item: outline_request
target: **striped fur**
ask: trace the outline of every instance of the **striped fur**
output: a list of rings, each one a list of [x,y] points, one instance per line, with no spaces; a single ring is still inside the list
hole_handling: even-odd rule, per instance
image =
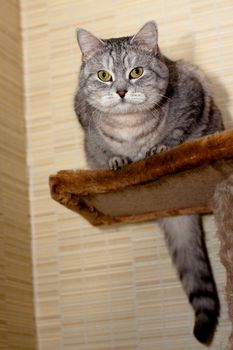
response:
[[[114,171],[130,162],[142,159],[149,155],[177,145],[187,140],[210,134],[223,129],[221,115],[213,101],[209,85],[204,75],[198,68],[181,61],[174,62],[162,55],[157,44],[158,32],[154,22],[149,22],[133,37],[127,37],[104,40],[97,38],[83,29],[78,30],[78,40],[83,56],[83,60],[80,72],[79,87],[75,95],[75,111],[85,133],[85,147],[88,164],[92,168],[100,168],[111,167]],[[217,323],[219,312],[219,302],[201,230],[200,220],[199,216],[182,216],[184,217],[167,218],[160,221],[163,227],[170,252],[185,291],[195,312],[196,318],[194,329],[194,335],[201,342],[207,342],[211,336]],[[108,70],[112,77],[111,81],[107,82],[100,81],[97,75],[98,70]],[[143,75],[137,79],[130,79],[130,71],[136,67],[143,67]],[[120,96],[116,91],[124,91],[124,97]]]

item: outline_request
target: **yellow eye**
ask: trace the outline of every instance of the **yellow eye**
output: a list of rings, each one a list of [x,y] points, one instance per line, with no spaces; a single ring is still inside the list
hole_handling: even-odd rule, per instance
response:
[[[104,70],[100,70],[99,72],[98,70],[98,78],[102,81],[107,82],[112,80],[112,77],[110,73]]]
[[[136,79],[140,77],[143,73],[143,68],[141,67],[136,67],[130,72],[129,77],[132,79]]]

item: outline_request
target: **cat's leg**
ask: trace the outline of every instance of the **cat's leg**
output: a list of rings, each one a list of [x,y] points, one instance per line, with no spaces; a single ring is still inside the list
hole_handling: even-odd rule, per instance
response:
[[[109,168],[116,171],[120,169],[128,164],[132,163],[132,161],[129,157],[117,155],[114,155],[111,151],[106,144],[100,143],[98,143],[98,139],[95,134],[92,134],[92,138],[86,136],[85,141],[85,149],[86,157],[89,168],[93,169],[102,168]],[[94,147],[92,146],[95,145]]]
[[[179,216],[160,219],[159,222],[164,229],[166,241],[173,260],[184,289],[195,312],[195,316],[194,335],[199,341],[204,343],[209,341],[213,334],[218,321],[219,312],[220,306],[215,284],[210,265],[203,237],[199,215],[189,215],[187,216]]]

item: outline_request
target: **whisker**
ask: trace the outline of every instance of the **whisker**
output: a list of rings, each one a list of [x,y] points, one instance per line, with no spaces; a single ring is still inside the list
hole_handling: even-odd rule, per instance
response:
[[[154,114],[152,110],[148,109],[145,104],[142,104],[143,106],[146,110],[146,111],[150,112],[153,116],[154,117],[158,116]],[[160,105],[156,103],[155,102],[155,106],[159,109],[161,110],[159,111],[163,111]]]

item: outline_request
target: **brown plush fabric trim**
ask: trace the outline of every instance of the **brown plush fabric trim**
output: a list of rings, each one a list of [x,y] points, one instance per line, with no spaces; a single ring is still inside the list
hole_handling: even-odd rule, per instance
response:
[[[135,190],[135,186],[151,183],[170,175],[172,180],[174,174],[182,174],[200,167],[200,173],[204,164],[216,169],[223,177],[232,172],[232,162],[224,162],[233,159],[233,131],[229,130],[195,140],[187,142],[168,151],[145,159],[129,165],[122,169],[116,172],[107,169],[89,170],[66,170],[58,172],[58,174],[50,176],[50,182],[51,196],[57,201],[64,205],[68,208],[81,214],[94,225],[108,225],[113,223],[138,221],[157,218],[163,216],[167,216],[200,212],[211,212],[212,210],[209,203],[204,203],[198,207],[179,208],[175,207],[160,211],[144,213],[142,204],[142,212],[135,215],[112,216],[100,212],[91,202],[87,201],[88,196],[121,191],[131,188]],[[190,181],[192,181],[192,174],[190,174]],[[229,163],[226,168],[225,163]]]

